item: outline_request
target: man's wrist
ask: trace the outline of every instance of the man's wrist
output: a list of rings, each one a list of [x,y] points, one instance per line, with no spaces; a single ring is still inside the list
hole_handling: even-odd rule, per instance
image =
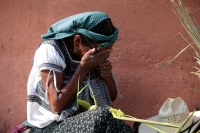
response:
[[[82,74],[87,74],[89,71],[90,70],[86,68],[81,65],[79,65],[76,71],[76,74],[79,74],[77,73]]]
[[[103,78],[104,82],[109,82],[111,79],[112,81],[111,72],[109,75]]]

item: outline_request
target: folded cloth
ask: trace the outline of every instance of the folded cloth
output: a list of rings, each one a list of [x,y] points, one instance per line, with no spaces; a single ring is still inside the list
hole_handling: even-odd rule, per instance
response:
[[[14,130],[10,132],[13,133],[23,133],[27,128],[28,130],[28,127],[21,124],[17,125],[19,126],[16,126]]]
[[[66,18],[59,21],[54,24],[49,28],[47,33],[42,35],[41,38],[45,40],[56,40],[61,39],[72,36],[78,34],[82,34],[93,40],[103,42],[97,47],[100,48],[113,44],[116,40],[118,36],[118,29],[116,28],[114,29],[114,33],[109,36],[102,35],[91,31],[92,28],[102,21],[110,17],[106,14],[107,13],[95,11],[93,12],[86,12],[74,15]]]

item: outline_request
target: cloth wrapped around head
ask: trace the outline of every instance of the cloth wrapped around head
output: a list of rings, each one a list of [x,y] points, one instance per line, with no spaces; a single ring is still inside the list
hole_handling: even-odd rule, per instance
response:
[[[54,24],[49,28],[47,33],[41,36],[43,40],[49,40],[47,39],[55,40],[64,38],[76,35],[77,34],[82,34],[91,39],[95,41],[102,42],[98,47],[99,48],[100,48],[113,44],[116,40],[118,36],[118,29],[116,28],[114,28],[114,33],[108,36],[96,33],[90,30],[102,21],[109,18],[109,17],[106,13],[102,12],[96,12],[86,12],[78,14],[71,16],[59,21]]]

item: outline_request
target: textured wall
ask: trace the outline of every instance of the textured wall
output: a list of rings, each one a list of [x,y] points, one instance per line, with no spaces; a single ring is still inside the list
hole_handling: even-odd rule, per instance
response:
[[[119,108],[127,114],[140,118],[145,119],[157,114],[159,109],[165,100],[169,97],[175,98],[179,96],[183,98],[191,111],[196,107],[200,107],[200,94],[195,93],[194,89],[200,87],[200,82],[198,77],[190,73],[194,70],[193,66],[197,65],[193,57],[195,53],[190,47],[170,65],[159,70],[159,66],[172,58],[186,46],[187,44],[178,33],[179,32],[185,36],[189,40],[187,34],[171,10],[171,5],[169,0],[125,0],[121,1],[113,0],[84,0],[56,0],[19,0],[15,1],[11,0],[0,0],[0,13],[1,17],[0,22],[0,79],[0,132],[4,132],[9,131],[26,119],[26,86],[34,52],[41,40],[40,35],[46,32],[49,26],[55,22],[67,16],[80,12],[97,10],[107,12],[112,19],[115,26],[119,28],[120,32],[118,41],[115,44],[110,59],[113,64],[113,68],[123,97],[114,101],[114,107]],[[192,10],[200,7],[200,0],[183,0]]]

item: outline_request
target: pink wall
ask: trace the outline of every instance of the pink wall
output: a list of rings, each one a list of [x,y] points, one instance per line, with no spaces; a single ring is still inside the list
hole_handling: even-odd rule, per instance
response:
[[[0,23],[0,73],[0,132],[5,132],[5,130],[10,130],[26,119],[26,88],[27,80],[31,66],[34,52],[41,40],[40,35],[46,32],[50,25],[59,20],[70,15],[81,12],[97,10],[106,12],[112,18],[114,25],[120,29],[119,39],[115,44],[110,59],[113,64],[113,68],[123,97],[114,101],[114,107],[119,108],[126,113],[135,117],[144,119],[157,114],[159,109],[165,100],[169,97],[175,98],[179,96],[183,98],[191,111],[196,107],[200,107],[200,94],[195,93],[194,89],[200,87],[200,82],[198,77],[190,73],[195,70],[193,66],[198,66],[193,57],[195,53],[190,47],[170,65],[161,69],[157,69],[161,64],[171,59],[187,45],[187,44],[178,33],[179,32],[189,39],[185,31],[171,10],[170,0],[125,0],[121,1],[113,0],[89,0],[85,1],[81,0],[61,0],[57,1],[53,0],[5,0],[7,1],[0,0],[0,12],[1,16]],[[200,7],[200,0],[183,0],[192,10]]]

